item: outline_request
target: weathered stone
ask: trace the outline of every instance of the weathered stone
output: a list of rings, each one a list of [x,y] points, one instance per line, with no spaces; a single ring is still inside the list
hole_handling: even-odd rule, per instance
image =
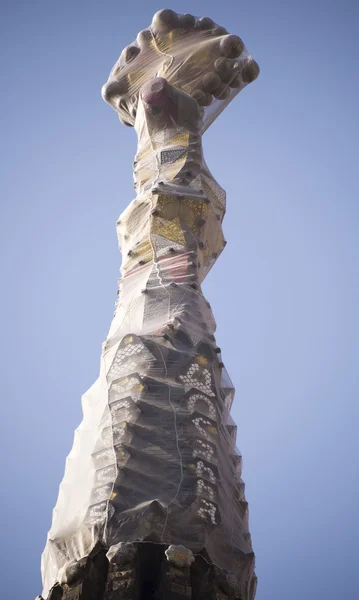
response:
[[[193,563],[195,559],[192,551],[184,546],[180,545],[170,545],[165,552],[168,561],[179,567],[190,567],[192,563]]]

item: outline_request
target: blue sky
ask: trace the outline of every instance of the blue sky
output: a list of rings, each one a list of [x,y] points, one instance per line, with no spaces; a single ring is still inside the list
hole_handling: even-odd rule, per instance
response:
[[[358,308],[359,294],[358,271],[358,40],[359,6],[356,2],[261,0],[250,2],[175,2],[172,9],[210,17],[241,36],[261,67],[261,77],[241,93],[204,136],[205,157],[216,179],[227,191],[228,211],[223,225],[228,245],[203,287],[217,320],[217,339],[237,390],[233,415],[238,424],[238,445],[244,456],[244,472],[259,582],[257,600],[355,600],[358,596],[357,566],[358,548]],[[0,105],[2,118],[1,205],[1,363],[2,369],[1,470],[2,594],[15,600],[30,599],[40,592],[40,558],[75,427],[81,419],[80,396],[97,377],[101,347],[112,317],[120,262],[115,231],[115,220],[133,196],[132,165],[137,135],[119,123],[114,112],[101,100],[100,90],[120,52],[161,6],[149,0],[125,4],[114,0],[6,1],[2,3],[2,91]]]

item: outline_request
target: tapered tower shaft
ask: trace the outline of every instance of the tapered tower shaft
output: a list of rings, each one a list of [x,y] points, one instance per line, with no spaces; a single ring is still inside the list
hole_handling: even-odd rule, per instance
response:
[[[187,35],[192,49],[198,34],[209,29],[198,26],[199,20],[186,29],[182,21],[190,15],[172,17],[171,11],[162,11],[151,28],[143,32],[136,50],[126,49],[128,59],[118,71],[127,69],[126,82],[123,75],[112,76],[103,93],[134,126],[139,140],[134,166],[135,197],[117,222],[118,239],[123,258],[118,300],[108,336],[103,346],[99,379],[83,397],[84,419],[75,434],[43,558],[44,595],[52,599],[102,600],[182,597],[253,600],[255,591],[254,558],[248,526],[248,514],[241,474],[241,458],[235,447],[236,428],[229,414],[234,392],[214,338],[215,324],[211,309],[202,292],[201,283],[223,249],[222,221],[225,213],[225,193],[208,170],[203,157],[202,136],[206,120],[199,91],[210,96],[209,87],[179,85],[180,65],[174,71],[175,86],[168,75]],[[231,37],[221,31],[209,42],[206,36],[198,40],[205,46],[209,67],[198,59],[201,82],[210,80],[217,51],[237,52],[241,41],[222,42]],[[140,55],[142,37],[149,75],[151,52],[161,53],[167,63],[167,76],[150,77],[130,90],[130,79],[137,82],[142,63],[129,69],[127,64]],[[152,46],[146,31],[154,37]],[[192,63],[197,64],[192,50]]]

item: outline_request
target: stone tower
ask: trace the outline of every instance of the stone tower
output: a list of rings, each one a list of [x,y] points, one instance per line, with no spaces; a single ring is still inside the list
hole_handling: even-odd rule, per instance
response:
[[[203,158],[202,134],[237,93],[258,76],[259,67],[247,52],[241,39],[208,19],[162,10],[155,14],[151,26],[139,33],[135,42],[124,49],[103,89],[103,97],[117,112],[122,122],[135,128],[139,141],[134,163],[135,198],[117,221],[118,242],[123,256],[119,286],[119,296],[109,334],[103,345],[99,378],[83,397],[83,421],[76,430],[42,560],[44,597],[53,600],[185,600],[253,600],[255,593],[254,557],[248,526],[248,512],[241,475],[241,457],[235,446],[236,428],[229,414],[234,392],[214,338],[215,324],[210,305],[201,292],[201,284],[225,245],[221,226],[225,212],[225,192],[213,178]]]

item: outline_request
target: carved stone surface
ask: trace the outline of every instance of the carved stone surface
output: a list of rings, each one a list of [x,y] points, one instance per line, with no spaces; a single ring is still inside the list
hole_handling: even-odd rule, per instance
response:
[[[165,552],[167,560],[163,562],[162,577],[159,593],[160,600],[185,600],[192,597],[191,574],[190,566],[193,562],[194,558],[191,552],[186,548],[182,546],[171,546]]]
[[[192,551],[184,546],[182,545],[170,545],[165,552],[168,561],[172,563],[176,566],[181,568],[182,567],[190,567],[192,563],[193,563],[195,559]]]
[[[139,597],[142,583],[141,580],[141,572],[139,559],[136,545],[131,543],[120,543],[111,547],[107,553],[107,557],[109,561],[109,567],[104,600],[137,600]]]
[[[48,596],[48,600],[62,600],[63,596],[63,589],[60,585],[56,584],[50,591]]]
[[[104,596],[104,600],[133,600],[135,595],[134,592],[135,585],[139,583],[135,578],[136,575],[135,570],[130,568],[124,569],[115,564],[111,564],[109,569],[107,582],[106,585],[106,590]]]
[[[63,583],[63,593],[62,600],[102,600],[106,583],[108,567],[108,562],[106,558],[105,551],[98,547],[94,551],[91,555],[79,561],[75,564],[71,563],[63,570],[63,577],[67,579],[67,583]]]
[[[76,581],[77,581],[84,577],[85,572],[86,568],[86,559],[83,559],[79,561],[69,561],[59,570],[58,579],[59,584],[63,586],[65,584],[70,585],[74,585]]]
[[[136,553],[136,547],[133,543],[127,542],[119,542],[118,544],[111,546],[106,555],[110,563],[114,563],[120,566],[128,563],[132,561]]]

